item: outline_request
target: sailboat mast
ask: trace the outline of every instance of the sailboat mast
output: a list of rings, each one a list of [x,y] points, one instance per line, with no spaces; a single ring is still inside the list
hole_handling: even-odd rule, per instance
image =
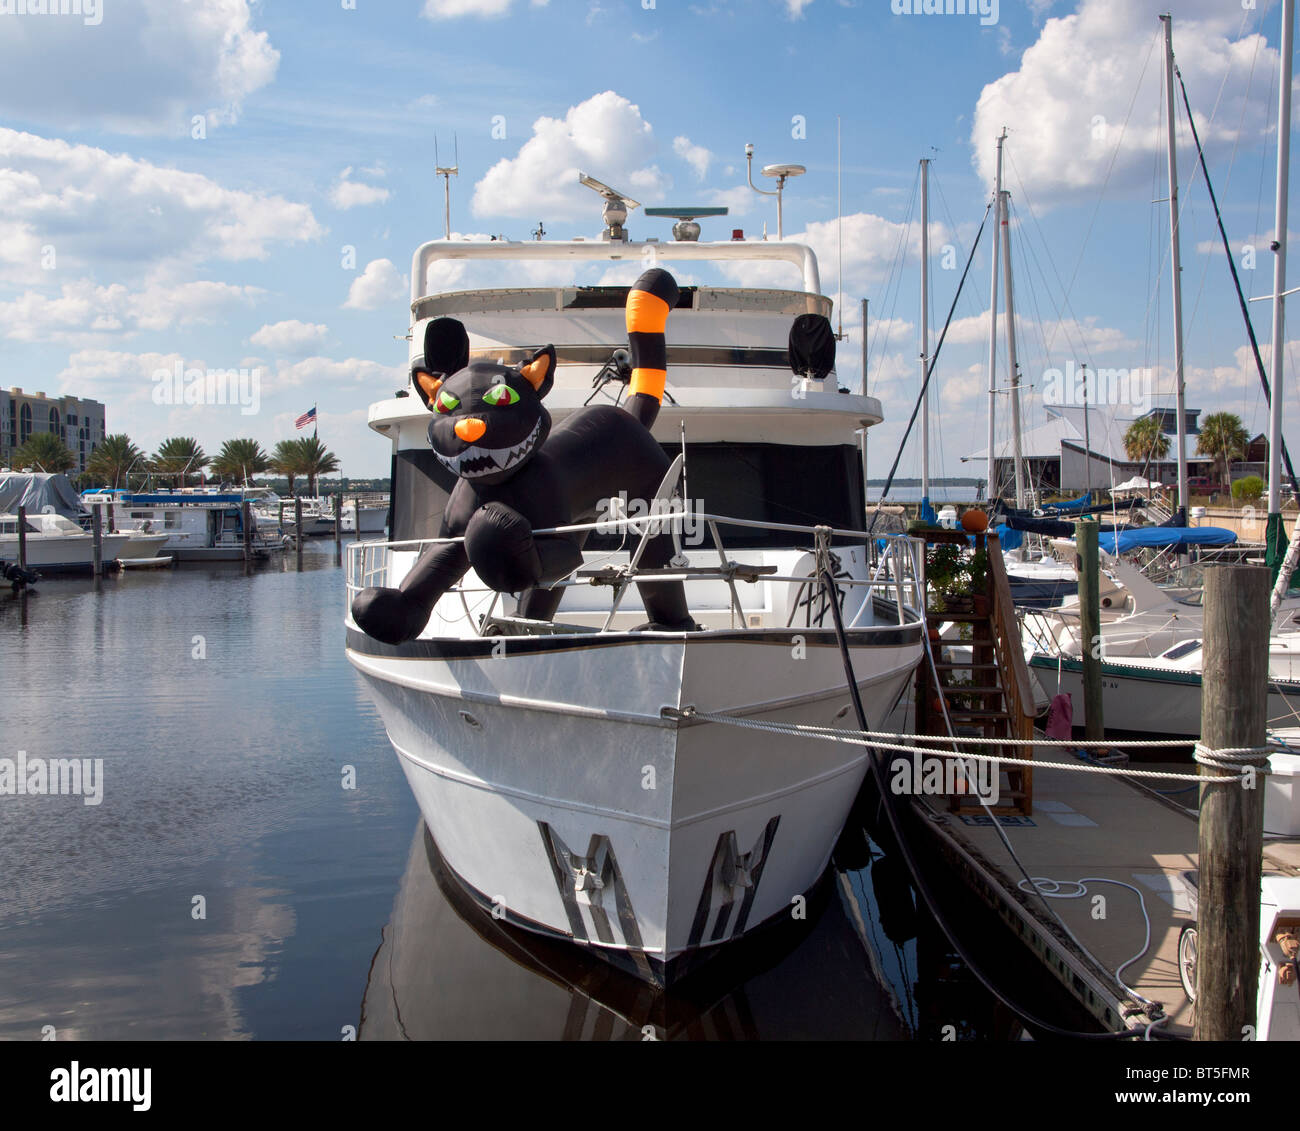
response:
[[[926,381],[930,344],[928,320],[929,291],[928,174],[929,159],[920,159],[921,256],[920,260],[921,295],[920,342],[921,379],[925,390],[922,417],[922,464],[921,469],[923,506],[930,499],[930,439],[929,435],[931,391]]]
[[[1172,44],[1172,16],[1163,13],[1165,53],[1164,65],[1167,129],[1167,151],[1171,240],[1171,271],[1173,291],[1173,307],[1175,378],[1177,428],[1178,506],[1185,516],[1188,503],[1188,479],[1186,455],[1186,428],[1179,213],[1176,153],[1175,110],[1173,87],[1174,58]]]
[[[987,448],[988,455],[986,497],[991,502],[997,492],[995,441],[996,403],[996,347],[997,328],[1000,239],[995,238],[992,242],[992,259],[988,364],[988,399]],[[994,205],[995,211],[1001,208],[1003,146],[1006,136],[1005,127],[997,140],[997,154]]]
[[[1284,0],[1280,50],[1281,75],[1279,93],[1274,262],[1272,336],[1272,371],[1269,426],[1269,487],[1268,506],[1270,515],[1280,515],[1283,384],[1284,372],[1284,337],[1288,208],[1294,0]]]
[[[1013,463],[1017,508],[1024,508],[1026,504],[1022,454],[1022,444],[1019,389],[1020,385],[1016,346],[1013,284],[1009,226],[1009,192],[1003,190],[999,196],[999,223],[1002,247],[1003,273],[1010,382],[1010,412],[1012,424],[1013,448]]]

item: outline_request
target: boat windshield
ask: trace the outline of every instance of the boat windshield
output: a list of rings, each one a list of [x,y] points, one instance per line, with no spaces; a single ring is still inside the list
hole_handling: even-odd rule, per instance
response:
[[[860,452],[853,444],[816,446],[729,442],[687,444],[685,492],[690,513],[723,514],[746,520],[804,526],[822,524],[844,529],[862,529],[864,512]],[[456,481],[427,450],[401,450],[394,462],[391,538],[400,541],[436,537],[447,498]],[[788,532],[722,525],[718,530],[726,546],[740,548],[782,548],[791,544]],[[620,536],[595,533],[584,547],[590,551],[613,551],[620,543]],[[691,545],[712,545],[711,538],[702,524],[687,524],[685,535]],[[664,445],[670,459],[681,452],[678,446]]]

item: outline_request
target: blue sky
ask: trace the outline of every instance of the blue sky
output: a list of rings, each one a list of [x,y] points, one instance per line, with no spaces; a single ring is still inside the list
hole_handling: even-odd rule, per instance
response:
[[[776,229],[774,205],[745,188],[743,144],[754,142],[757,163],[798,162],[809,168],[787,191],[785,232],[818,248],[825,290],[836,288],[836,118],[841,120],[846,343],[841,344],[841,382],[859,381],[858,298],[872,300],[871,386],[889,418],[873,435],[873,474],[883,474],[916,394],[918,289],[914,194],[918,158],[932,157],[933,318],[936,333],[954,293],[958,270],[944,270],[942,251],[960,269],[989,196],[995,135],[1006,125],[1027,428],[1044,420],[1045,372],[1070,360],[1153,370],[1158,390],[1172,388],[1166,217],[1164,181],[1158,5],[1139,0],[1003,0],[988,16],[899,14],[900,0],[594,0],[355,0],[188,0],[102,0],[98,14],[39,15],[0,0],[0,386],[95,396],[108,404],[108,424],[150,449],[169,434],[196,435],[211,454],[225,438],[251,434],[268,446],[294,434],[293,417],[318,403],[321,433],[351,475],[386,474],[389,444],[365,428],[366,407],[402,384],[411,250],[442,232],[441,184],[433,177],[435,133],[445,162],[457,137],[461,175],[453,184],[453,231],[527,239],[540,219],[551,237],[597,234],[600,202],[574,182],[577,167],[652,204],[727,203],[734,215],[705,225],[705,236]],[[1193,0],[1173,5],[1175,46],[1241,265],[1252,245],[1258,265],[1241,273],[1251,295],[1271,288],[1278,4]],[[1267,419],[1186,128],[1180,153],[1189,405],[1238,412],[1253,432]],[[935,473],[973,474],[958,457],[985,445],[987,232],[938,370]],[[154,404],[152,373],[179,363],[188,368],[261,368],[259,408]],[[668,237],[668,223],[632,213],[632,235]],[[437,285],[509,284],[497,268],[483,277],[440,276]],[[1268,304],[1251,307],[1260,341],[1270,340]],[[901,471],[919,466],[912,444]]]

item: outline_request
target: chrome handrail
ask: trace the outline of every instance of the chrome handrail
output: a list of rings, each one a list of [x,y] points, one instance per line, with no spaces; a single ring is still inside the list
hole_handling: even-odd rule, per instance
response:
[[[918,623],[923,621],[924,551],[911,536],[816,526],[802,526],[675,510],[657,514],[606,518],[598,522],[567,525],[534,530],[535,537],[597,530],[607,534],[621,530],[654,535],[669,526],[687,521],[707,521],[722,561],[717,567],[651,568],[630,565],[612,566],[588,577],[575,576],[585,562],[570,575],[551,584],[548,589],[604,585],[611,587],[611,609],[604,626],[592,632],[610,631],[620,595],[635,581],[725,581],[729,587],[734,626],[737,611],[741,627],[748,629],[735,587],[735,581],[806,585],[817,580],[815,575],[798,576],[763,573],[745,577],[755,566],[727,559],[717,524],[807,535],[811,539],[838,537],[864,540],[871,559],[867,565],[873,572],[867,578],[836,577],[835,584],[868,589],[849,627],[858,628],[863,613],[878,591],[898,609],[898,624],[906,624],[909,611]],[[421,552],[429,546],[464,543],[464,536],[457,537],[353,542],[348,546],[345,585],[346,608],[361,589],[386,583],[393,552]],[[457,584],[446,591],[460,596],[463,604],[467,595],[496,593],[487,586]]]

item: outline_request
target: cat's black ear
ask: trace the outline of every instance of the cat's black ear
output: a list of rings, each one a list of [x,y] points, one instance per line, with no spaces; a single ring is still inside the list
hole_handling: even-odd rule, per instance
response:
[[[424,339],[424,368],[429,372],[444,378],[454,375],[469,364],[469,341],[467,333],[462,323],[453,318],[441,317],[430,322],[426,327]]]

